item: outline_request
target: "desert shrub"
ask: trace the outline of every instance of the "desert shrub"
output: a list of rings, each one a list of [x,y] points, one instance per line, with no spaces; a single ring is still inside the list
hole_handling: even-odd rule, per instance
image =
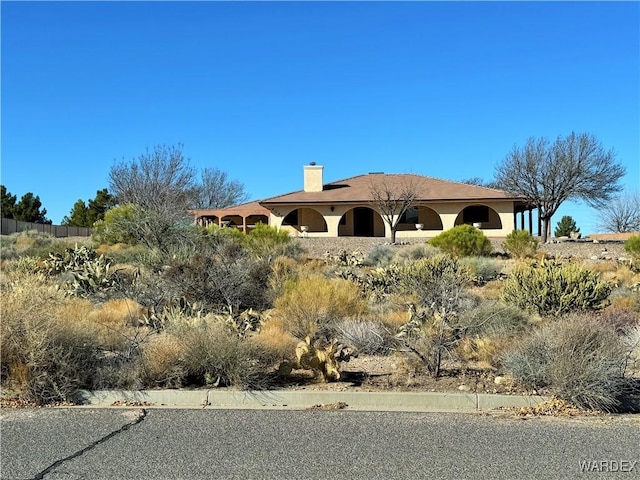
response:
[[[260,344],[240,337],[232,331],[222,322],[204,318],[193,321],[187,321],[180,324],[173,324],[168,327],[168,332],[174,335],[179,341],[182,352],[181,361],[187,377],[197,384],[203,385],[226,386],[233,386],[241,388],[266,388],[270,381],[269,373],[277,359]]]
[[[459,263],[461,267],[466,269],[474,283],[477,285],[483,285],[499,276],[502,268],[502,262],[496,259],[484,257],[471,256],[469,257],[464,257],[459,259]]]
[[[302,250],[299,242],[292,238],[286,230],[280,230],[262,223],[258,223],[243,239],[243,243],[250,252],[259,257],[274,258],[278,256],[287,256],[295,258],[299,256]]]
[[[627,369],[631,372],[635,372],[636,377],[640,370],[640,325],[633,326],[629,326],[622,332],[624,344],[629,353],[627,361]]]
[[[357,285],[351,281],[340,279],[329,279],[324,277],[316,276],[291,281],[287,283],[284,294],[275,300],[274,304],[275,310],[274,314],[282,319],[285,330],[301,340],[308,336],[330,336],[332,328],[336,321],[346,318],[355,317],[364,313],[366,307]]]
[[[501,244],[504,250],[513,257],[519,258],[534,257],[537,251],[539,243],[537,239],[532,236],[527,230],[514,230],[506,236],[506,240]]]
[[[471,309],[466,310],[461,313],[461,324],[467,325],[467,334],[481,336],[502,335],[504,334],[509,335],[519,333],[531,326],[530,317],[524,311],[513,305],[506,304],[497,300],[483,299],[478,305]]]
[[[300,340],[285,330],[282,319],[273,317],[266,320],[258,333],[252,337],[253,341],[267,351],[271,352],[274,357],[279,361],[288,360],[293,360],[295,353],[295,348]]]
[[[243,242],[244,234],[242,231],[236,228],[221,227],[215,224],[211,224],[204,228],[203,233],[206,239],[214,242],[225,243],[229,242],[239,244]]]
[[[162,331],[161,333],[150,338],[142,347],[142,358],[141,380],[146,386],[179,387],[183,385],[186,375],[186,368],[181,359],[184,353],[185,347],[182,341],[174,335]]]
[[[499,367],[504,350],[512,343],[512,337],[501,335],[495,335],[493,336],[482,336],[464,337],[456,346],[456,351],[460,358],[467,361],[479,362],[490,367]]]
[[[387,266],[392,260],[394,256],[395,252],[389,245],[380,244],[376,245],[369,250],[364,259],[364,264],[371,266]]]
[[[268,281],[268,299],[272,302],[278,297],[282,295],[284,291],[284,287],[287,282],[308,274],[303,264],[292,258],[287,256],[277,256],[270,264],[270,271]]]
[[[94,223],[92,231],[92,240],[98,244],[116,244],[120,243],[133,245],[137,243],[136,235],[132,232],[135,222],[135,207],[132,205],[122,205],[109,209],[104,216],[104,220],[99,220]]]
[[[632,264],[634,271],[640,271],[640,235],[634,235],[625,241],[624,246],[626,252],[631,256]]]
[[[505,304],[496,300],[483,299],[478,305],[461,313],[458,324],[465,332],[456,348],[458,355],[464,360],[480,362],[498,368],[501,364],[503,352],[513,341],[516,335],[521,335],[532,325],[529,317],[521,310],[514,306]]]
[[[458,312],[466,300],[466,287],[470,281],[469,273],[455,258],[442,254],[437,256],[423,259],[409,266],[403,268],[400,277],[400,284],[405,293],[413,293],[419,298],[422,307],[435,311]]]
[[[430,240],[429,244],[440,249],[442,251],[456,257],[473,256],[485,256],[490,254],[492,250],[492,246],[490,240],[486,237],[482,231],[470,225],[458,225],[438,235]]]
[[[102,348],[110,350],[119,350],[127,348],[127,344],[134,341],[130,338],[136,335],[135,328],[146,326],[149,320],[149,310],[131,299],[125,298],[119,299],[112,299],[103,303],[98,307],[91,310],[87,315],[87,320],[91,321],[94,325],[98,327],[97,340]]]
[[[582,315],[565,318],[556,322],[550,322],[524,339],[505,355],[504,362],[505,369],[521,384],[526,388],[535,389],[547,388],[552,394],[581,408],[615,411],[620,406],[622,397],[628,384],[625,373],[629,353],[620,336],[611,328],[606,326],[589,316]]]
[[[267,292],[270,267],[266,260],[251,257],[241,245],[223,244],[212,251],[197,255],[188,262],[175,261],[165,272],[163,276],[174,298],[184,298],[191,303],[199,303],[211,311],[231,309],[237,311],[253,308],[261,310],[268,306]]]
[[[379,354],[384,355],[388,354],[394,343],[394,338],[381,322],[377,321],[352,319],[347,319],[337,323],[334,329],[338,341],[355,348],[359,353],[373,355]]]
[[[603,307],[611,291],[611,287],[609,283],[601,281],[599,274],[574,263],[563,263],[543,260],[539,263],[530,265],[521,265],[513,270],[509,278],[505,281],[503,293],[503,300],[525,310],[535,312],[543,316],[559,316],[577,310],[596,310]]]
[[[0,325],[0,350],[2,370],[2,384],[16,397],[43,404],[54,402],[75,400],[78,389],[90,387],[97,365],[97,348],[92,330],[83,322],[69,316],[68,302],[73,301],[65,298],[64,293],[51,286],[43,275],[30,275],[3,286],[3,313]]]
[[[633,328],[640,325],[640,312],[625,309],[617,308],[611,306],[598,313],[595,317],[599,322],[613,329],[619,333],[626,332],[629,328]]]
[[[425,258],[429,258],[437,255],[441,253],[436,247],[426,243],[422,244],[412,245],[400,249],[396,252],[393,258],[393,263],[397,263],[399,265],[408,265]]]
[[[43,265],[43,261],[37,257],[29,256],[21,256],[11,262],[12,266],[11,268],[21,273],[26,274],[35,274],[41,269]]]

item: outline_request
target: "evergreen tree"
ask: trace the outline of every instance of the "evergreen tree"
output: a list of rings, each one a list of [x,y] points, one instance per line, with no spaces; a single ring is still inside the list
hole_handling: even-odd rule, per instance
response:
[[[46,209],[41,210],[42,204],[38,196],[34,196],[30,191],[22,196],[19,202],[15,206],[13,214],[13,218],[20,221],[40,223],[51,223],[51,221],[46,218]]]
[[[555,237],[566,237],[570,236],[572,232],[579,232],[580,229],[578,228],[574,219],[570,216],[563,216],[558,223],[554,233]]]
[[[109,194],[107,188],[97,191],[95,198],[88,201],[88,206],[81,198],[75,203],[69,215],[64,217],[62,224],[65,225],[83,227],[92,227],[95,222],[104,219],[106,211],[112,208],[116,205],[115,197]]]
[[[1,207],[1,216],[5,218],[14,218],[14,214],[16,203],[16,196],[9,193],[4,185],[0,185]]]

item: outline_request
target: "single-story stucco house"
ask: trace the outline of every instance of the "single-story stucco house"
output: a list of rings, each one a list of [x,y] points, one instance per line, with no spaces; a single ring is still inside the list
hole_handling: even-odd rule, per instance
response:
[[[291,231],[292,235],[315,237],[359,236],[370,237],[391,237],[391,228],[383,219],[384,213],[375,199],[374,191],[399,192],[408,187],[416,194],[410,208],[403,214],[397,227],[396,238],[421,237],[430,238],[459,224],[471,224],[481,229],[487,237],[504,237],[515,229],[525,229],[525,214],[529,214],[527,228],[531,234],[532,224],[532,207],[525,200],[496,189],[444,180],[413,174],[387,174],[379,172],[370,173],[328,183],[323,182],[323,166],[312,163],[303,168],[303,189],[259,201],[219,210],[193,210],[196,223],[204,225],[214,222],[219,225],[233,225],[247,231],[259,220],[274,227]]]

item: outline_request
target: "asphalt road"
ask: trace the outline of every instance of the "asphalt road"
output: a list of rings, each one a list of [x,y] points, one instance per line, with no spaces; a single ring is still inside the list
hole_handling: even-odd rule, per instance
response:
[[[40,479],[330,479],[503,479],[640,478],[640,418],[633,416],[559,419],[536,418],[524,420],[506,416],[471,414],[280,410],[124,409],[71,408],[67,409],[2,409],[0,427],[1,478],[5,480]]]

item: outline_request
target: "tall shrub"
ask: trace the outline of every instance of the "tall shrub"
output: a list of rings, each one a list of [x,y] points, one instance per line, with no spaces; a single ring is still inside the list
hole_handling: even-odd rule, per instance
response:
[[[511,275],[504,284],[503,299],[506,303],[515,305],[525,310],[535,312],[542,316],[559,316],[577,310],[596,310],[604,307],[612,288],[610,284],[601,280],[599,273],[591,271],[577,264],[571,263],[562,263],[552,260],[544,260],[539,263],[530,265],[521,265],[515,268]]]
[[[482,231],[470,225],[464,225],[456,226],[440,234],[429,241],[431,245],[439,248],[444,252],[457,257],[472,256],[481,256],[490,254],[492,250],[491,242]]]

